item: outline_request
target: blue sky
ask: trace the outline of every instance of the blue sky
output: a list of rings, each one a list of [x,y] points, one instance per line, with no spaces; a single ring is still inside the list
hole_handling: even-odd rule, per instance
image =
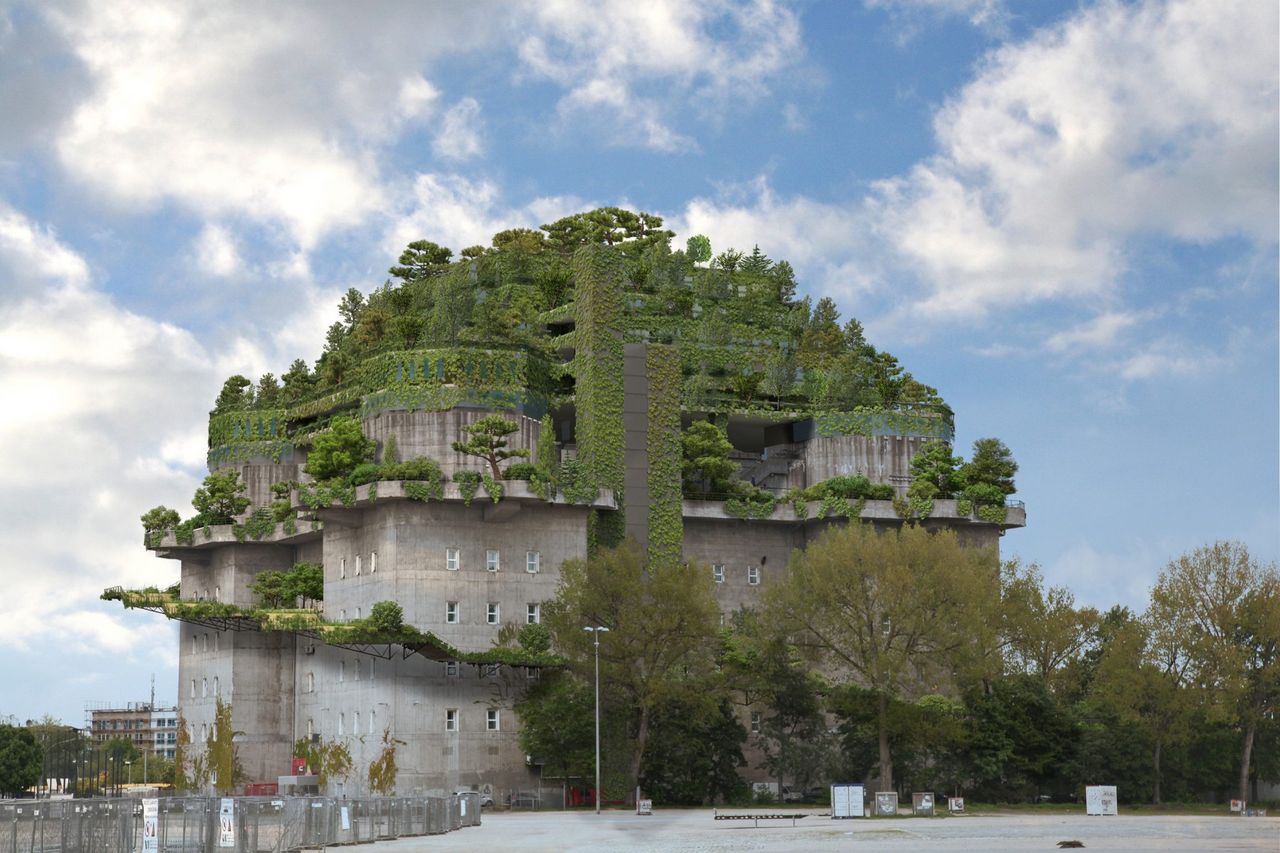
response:
[[[958,448],[994,434],[1014,449],[1029,522],[1002,544],[1088,605],[1144,607],[1149,585],[1171,557],[1217,539],[1240,539],[1267,562],[1278,556],[1277,10],[1274,3],[1221,0],[1062,3],[989,0],[866,0],[860,2],[626,2],[290,4],[146,2],[0,4],[0,525],[2,714],[82,720],[85,703],[145,700],[153,672],[161,702],[176,698],[174,625],[97,601],[103,587],[172,583],[178,567],[142,551],[138,515],[160,502],[186,511],[203,468],[205,415],[226,375],[282,372],[294,357],[316,358],[342,290],[378,287],[400,246],[422,237],[460,250],[508,227],[533,226],[596,204],[624,204],[663,215],[680,236],[707,233],[716,249],[753,247],[795,265],[805,294],[831,297],[957,410]]]

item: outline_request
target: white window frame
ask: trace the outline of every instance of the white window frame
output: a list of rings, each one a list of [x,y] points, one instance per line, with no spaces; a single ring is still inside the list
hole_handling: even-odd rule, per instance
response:
[[[190,698],[194,699],[196,696],[197,684],[194,678],[190,680]]]
[[[446,570],[451,571],[458,571],[460,568],[460,556],[461,552],[459,548],[446,548]]]
[[[219,677],[215,675],[213,678],[213,694],[216,698],[220,696],[220,681]]]
[[[201,681],[201,698],[207,698],[208,694],[208,679],[204,677]]]
[[[346,669],[345,660],[340,660],[339,665],[338,683],[344,683],[345,679]]]
[[[486,549],[486,570],[490,572],[498,572],[500,569],[500,551],[497,549]]]
[[[500,604],[497,602],[488,602],[486,612],[486,623],[490,625],[495,625],[500,624]]]
[[[496,732],[501,730],[500,725],[500,712],[495,709],[490,709],[486,711],[486,730],[492,732]]]
[[[337,736],[345,736],[345,713],[340,712],[338,718]]]
[[[314,671],[309,671],[307,674],[307,686],[306,693],[315,693],[315,675]]]
[[[446,611],[445,620],[446,624],[459,624],[460,620],[460,611],[459,602],[455,601],[448,601],[446,604]]]
[[[725,581],[725,564],[712,564],[713,580],[716,584],[723,584]]]
[[[355,558],[354,573],[356,577],[360,577],[362,573],[362,555],[356,553]]]
[[[458,709],[454,708],[445,709],[445,730],[452,732],[459,731],[459,724]]]
[[[756,586],[760,584],[760,567],[756,566],[749,566],[747,570],[747,579],[748,585]]]
[[[540,603],[527,603],[526,624],[540,624],[541,618]]]
[[[340,579],[346,579],[346,560],[345,556],[340,558],[339,575]]]
[[[531,574],[537,574],[540,570],[540,552],[536,550],[528,550],[526,553],[526,571]]]
[[[376,551],[371,551],[370,558],[370,574],[376,573],[377,569],[377,555]]]
[[[455,660],[450,660],[445,662],[445,677],[455,678],[459,676],[459,662]]]

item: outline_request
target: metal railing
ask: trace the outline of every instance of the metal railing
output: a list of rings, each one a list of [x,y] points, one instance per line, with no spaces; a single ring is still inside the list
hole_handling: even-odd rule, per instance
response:
[[[472,793],[443,797],[391,797],[360,799],[339,799],[323,797],[175,797],[158,799],[158,814],[152,826],[144,826],[143,800],[134,798],[99,800],[24,800],[0,802],[0,853],[151,853],[273,853],[443,833],[480,824],[481,794]],[[149,832],[154,832],[154,843],[144,845],[144,836],[150,841]]]

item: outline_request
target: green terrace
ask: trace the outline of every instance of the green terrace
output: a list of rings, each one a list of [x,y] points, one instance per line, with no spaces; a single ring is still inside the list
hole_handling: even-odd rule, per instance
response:
[[[112,586],[99,597],[106,601],[119,601],[127,609],[147,610],[176,620],[224,631],[281,631],[295,634],[329,645],[385,659],[394,657],[398,646],[402,658],[417,654],[434,661],[455,661],[476,665],[503,665],[536,668],[564,666],[564,659],[547,651],[536,651],[516,646],[498,645],[484,651],[470,652],[459,650],[436,635],[395,619],[381,621],[374,616],[342,623],[327,622],[319,608],[246,608],[226,603],[202,600],[182,600],[174,587],[162,591],[152,587],[135,591]]]

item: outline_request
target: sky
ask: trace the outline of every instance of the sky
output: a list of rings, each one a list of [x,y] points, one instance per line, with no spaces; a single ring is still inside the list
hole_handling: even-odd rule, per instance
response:
[[[678,238],[707,234],[715,251],[755,247],[796,267],[803,295],[828,297],[954,407],[961,453],[978,437],[999,436],[1014,452],[1029,523],[1002,540],[1002,555],[1040,564],[1048,583],[1069,587],[1082,605],[1145,608],[1149,586],[1172,557],[1219,539],[1242,540],[1264,562],[1280,554],[1277,254],[1277,4],[1252,0],[1151,0],[1057,3],[1046,0],[770,0],[404,3],[0,2],[0,684],[0,715],[82,722],[86,705],[146,701],[154,673],[158,702],[176,700],[177,628],[162,618],[97,600],[104,587],[174,583],[179,566],[144,552],[138,516],[159,503],[190,513],[190,496],[204,473],[206,415],[227,375],[281,374],[295,357],[316,358],[342,291],[376,289],[404,243],[423,238],[460,250],[509,227],[532,227],[592,206],[619,205],[663,215]]]

